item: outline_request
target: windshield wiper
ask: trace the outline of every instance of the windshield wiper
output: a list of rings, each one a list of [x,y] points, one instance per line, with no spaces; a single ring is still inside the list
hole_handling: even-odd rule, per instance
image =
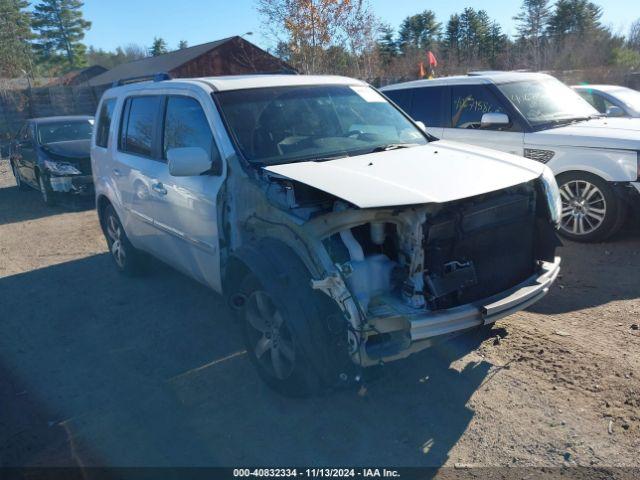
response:
[[[583,117],[579,117],[564,119],[552,120],[542,125],[548,127],[557,127],[571,125],[579,122],[586,121],[597,117],[594,114],[593,116]]]
[[[346,154],[340,154],[338,155],[329,156],[323,157],[317,157],[304,160],[299,160],[301,161],[305,161],[322,162],[335,160],[348,157],[350,155]]]
[[[404,148],[408,148],[416,146],[419,146],[419,144],[411,143],[392,143],[390,144],[382,145],[374,148],[374,149],[370,151],[370,153],[374,153],[387,151],[399,149]]]

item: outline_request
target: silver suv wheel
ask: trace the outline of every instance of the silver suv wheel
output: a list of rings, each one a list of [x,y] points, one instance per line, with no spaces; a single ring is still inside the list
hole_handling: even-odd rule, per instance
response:
[[[560,191],[562,202],[562,216],[561,229],[567,233],[574,235],[583,235],[591,233],[599,228],[603,223],[607,213],[607,202],[601,190],[595,185],[585,180],[574,180],[568,182],[561,186]]]

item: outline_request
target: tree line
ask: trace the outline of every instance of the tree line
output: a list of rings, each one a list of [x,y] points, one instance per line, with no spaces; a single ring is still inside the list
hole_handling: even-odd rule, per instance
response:
[[[500,24],[489,16],[485,10],[468,7],[441,22],[430,9],[410,15],[394,28],[376,16],[368,0],[255,0],[256,8],[275,46],[271,51],[303,73],[342,74],[369,80],[415,78],[421,73],[419,65],[426,62],[426,51],[433,51],[439,60],[438,73],[445,74],[477,69],[580,69],[609,66],[631,70],[640,68],[640,19],[635,21],[626,35],[614,32],[602,22],[602,8],[590,0],[523,0],[518,14],[513,18],[518,33],[513,37],[507,35]],[[163,38],[155,37],[150,48],[129,44],[110,51],[85,46],[83,39],[91,23],[82,17],[83,0],[40,0],[32,4],[27,0],[0,0],[0,77],[54,76],[97,63],[107,68],[151,55],[160,55],[171,50]],[[188,48],[187,41],[181,41],[176,48]]]
[[[451,15],[445,22],[439,21],[433,11],[428,10],[408,16],[395,28],[377,18],[367,0],[257,0],[257,8],[267,29],[277,41],[276,54],[304,73],[335,73],[361,77],[370,80],[382,78],[414,78],[420,74],[419,64],[427,62],[426,51],[432,51],[438,57],[440,73],[454,73],[477,69],[582,69],[597,66],[611,66],[629,69],[640,69],[640,19],[636,20],[626,36],[615,32],[602,23],[602,8],[590,0],[524,0],[514,20],[518,32],[513,38],[505,33],[502,26],[484,10],[470,7]]]
[[[169,48],[165,40],[160,37],[155,37],[150,49],[134,44],[129,44],[111,51],[86,46],[83,42],[86,31],[91,28],[91,22],[83,18],[82,8],[84,4],[82,0],[41,0],[31,6],[28,0],[0,0],[0,78],[9,78],[27,76],[35,77],[39,76],[48,77],[61,75],[70,71],[92,65],[101,65],[107,68],[112,68],[117,65],[149,56],[157,56],[168,52]],[[188,48],[187,41],[179,41],[177,49]]]

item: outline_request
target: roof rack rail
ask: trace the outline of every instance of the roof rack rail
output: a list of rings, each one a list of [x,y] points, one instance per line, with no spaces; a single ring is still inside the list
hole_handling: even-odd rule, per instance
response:
[[[133,83],[148,81],[158,82],[167,80],[171,80],[173,77],[169,74],[164,72],[147,75],[127,78],[118,80],[113,82],[112,87],[116,87],[125,85]]]

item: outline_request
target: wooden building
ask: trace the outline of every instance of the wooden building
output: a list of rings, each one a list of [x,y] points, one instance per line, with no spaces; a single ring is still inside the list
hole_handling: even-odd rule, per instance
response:
[[[104,88],[119,80],[130,78],[153,75],[157,73],[167,73],[176,78],[186,78],[229,75],[279,73],[297,73],[290,65],[258,47],[252,43],[238,36],[228,38],[190,47],[153,57],[146,58],[120,65],[88,80],[87,85]]]

